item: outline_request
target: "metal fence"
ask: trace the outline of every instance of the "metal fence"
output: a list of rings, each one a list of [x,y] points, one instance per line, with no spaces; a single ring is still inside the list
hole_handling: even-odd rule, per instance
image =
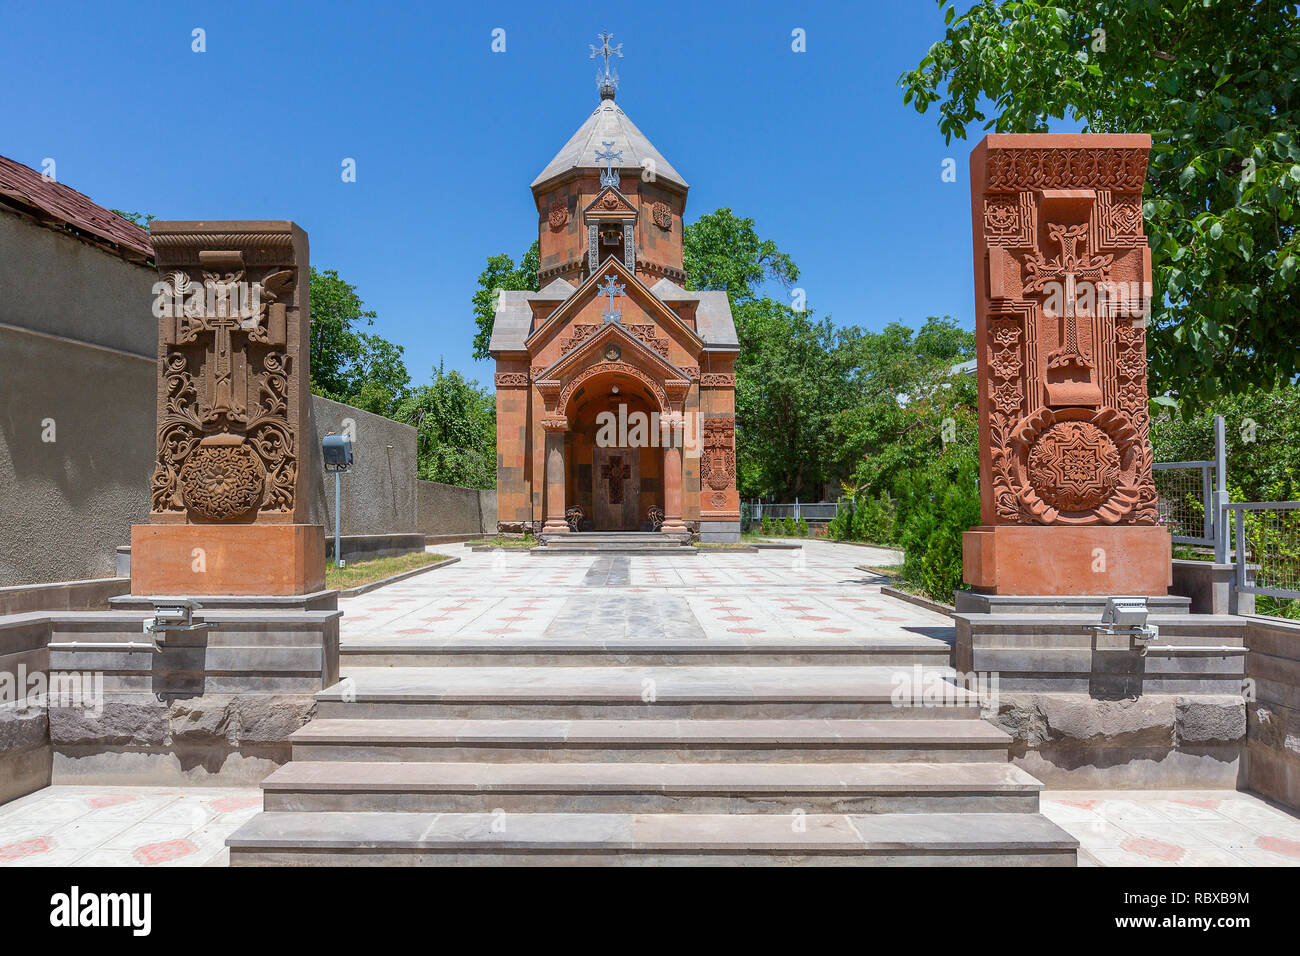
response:
[[[1215,479],[1215,461],[1184,461],[1153,464],[1153,477],[1158,499],[1158,512],[1161,520],[1168,528],[1174,543],[1213,546],[1215,542],[1215,514],[1214,501]]]
[[[797,520],[820,523],[830,521],[836,514],[839,506],[839,502],[802,502],[797,501],[790,503],[770,503],[759,501],[742,502],[742,529],[748,531],[751,525],[758,526],[765,515],[772,520],[782,520],[788,517]]]
[[[1300,598],[1300,501],[1274,502],[1230,503],[1225,505],[1225,514],[1231,515],[1235,556],[1236,587],[1239,591],[1281,598]]]

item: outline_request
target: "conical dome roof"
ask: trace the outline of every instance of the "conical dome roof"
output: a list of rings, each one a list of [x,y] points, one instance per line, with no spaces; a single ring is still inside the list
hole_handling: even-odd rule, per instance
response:
[[[573,169],[602,169],[605,165],[595,158],[596,150],[603,150],[603,142],[612,141],[614,151],[622,151],[623,161],[621,165],[615,163],[617,169],[644,169],[648,159],[653,161],[657,181],[670,183],[683,189],[689,185],[617,105],[611,95],[607,96],[531,184],[533,189]]]

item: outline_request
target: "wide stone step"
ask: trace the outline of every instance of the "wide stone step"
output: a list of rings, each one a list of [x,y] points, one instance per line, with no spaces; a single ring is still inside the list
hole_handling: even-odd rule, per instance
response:
[[[528,549],[530,554],[543,556],[552,555],[613,555],[624,556],[647,555],[697,555],[700,550],[692,546],[667,543],[661,545],[657,544],[553,545],[547,545]]]
[[[763,813],[800,811],[811,813],[972,812],[993,813],[1038,812],[1039,781],[1009,763],[968,763],[949,765],[934,763],[662,763],[610,762],[592,763],[354,762],[294,760],[262,780],[266,811],[545,812],[651,813]]]
[[[393,666],[467,666],[501,664],[516,666],[593,666],[630,664],[656,666],[697,665],[779,666],[812,664],[907,665],[915,664],[947,666],[952,650],[946,642],[921,635],[880,636],[863,634],[782,637],[746,636],[673,638],[661,637],[604,638],[599,636],[469,637],[392,638],[379,636],[352,639],[341,644],[340,651],[344,666],[386,667]]]
[[[840,719],[665,720],[650,718],[623,720],[400,719],[319,718],[294,732],[291,738],[294,761],[486,761],[515,763],[542,760],[553,762],[638,761],[661,763],[696,762],[842,763],[947,761],[952,763],[1006,761],[1011,737],[984,720],[886,719],[882,720]]]
[[[262,812],[228,837],[231,865],[766,865],[998,865],[1003,866],[1076,865],[1077,841],[1037,813],[976,813],[820,814],[796,813],[700,814],[313,812]]]
[[[678,666],[544,667],[348,667],[343,680],[316,695],[318,717],[475,718],[531,718],[566,719],[603,718],[891,718],[968,719],[979,715],[978,694],[944,682],[953,672],[945,667],[899,669],[887,666]]]

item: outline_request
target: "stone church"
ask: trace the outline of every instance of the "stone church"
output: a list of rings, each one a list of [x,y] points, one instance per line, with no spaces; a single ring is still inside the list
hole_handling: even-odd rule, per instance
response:
[[[688,184],[615,103],[615,86],[606,72],[599,105],[530,185],[539,216],[539,292],[501,291],[489,349],[496,363],[499,531],[506,533],[658,532],[709,541],[738,540],[740,528],[734,436],[734,364],[740,347],[725,291],[686,291],[682,235]]]

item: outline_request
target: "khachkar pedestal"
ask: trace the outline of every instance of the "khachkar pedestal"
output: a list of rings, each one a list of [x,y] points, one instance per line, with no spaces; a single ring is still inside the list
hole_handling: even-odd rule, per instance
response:
[[[324,541],[322,527],[306,523],[311,449],[304,446],[310,417],[308,236],[291,221],[153,222],[150,231],[161,281],[155,287],[155,313],[159,318],[158,438],[149,524],[132,528],[132,593],[139,595],[303,595],[324,587]]]
[[[1151,264],[1143,227],[1142,196],[1150,139],[1147,135],[1029,135],[989,135],[972,151],[971,168],[980,435],[981,526],[964,534],[964,578],[976,591],[1000,595],[1165,595],[1171,582],[1171,544],[1167,530],[1158,525],[1148,428],[1145,340]]]

